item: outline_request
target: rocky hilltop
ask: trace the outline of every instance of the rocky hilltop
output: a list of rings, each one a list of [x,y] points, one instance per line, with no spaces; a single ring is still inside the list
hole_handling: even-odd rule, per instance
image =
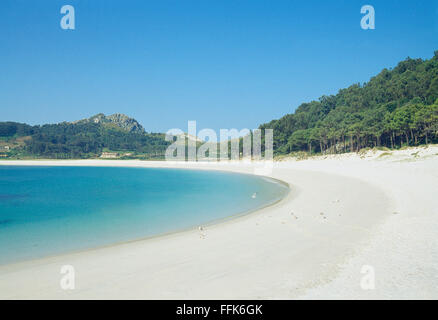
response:
[[[143,133],[144,129],[138,121],[123,114],[118,113],[107,116],[101,113],[87,119],[81,120],[74,123],[81,123],[88,122],[99,123],[105,125],[114,125],[128,132],[139,133]]]

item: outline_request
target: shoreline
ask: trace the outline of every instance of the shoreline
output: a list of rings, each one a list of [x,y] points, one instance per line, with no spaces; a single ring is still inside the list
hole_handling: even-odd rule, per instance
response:
[[[418,224],[417,231],[427,235],[427,241],[437,242],[425,229],[438,224],[438,219],[429,212],[436,207],[436,200],[429,197],[436,189],[438,157],[421,158],[411,162],[400,160],[396,157],[381,159],[377,157],[370,159],[355,159],[344,157],[336,159],[294,161],[290,160],[275,162],[271,177],[284,181],[292,187],[287,196],[274,205],[206,227],[206,239],[200,239],[195,229],[95,249],[35,260],[0,267],[0,299],[7,299],[200,299],[215,299],[368,298],[404,297],[409,294],[413,296],[420,290],[411,287],[419,278],[405,275],[418,263],[434,257],[429,250],[411,250],[419,236],[416,230],[411,230],[412,235],[403,243],[411,259],[399,257],[391,248],[401,244],[400,237],[406,234],[404,227],[411,229],[412,219]],[[216,170],[254,174],[256,166],[245,163],[155,163],[140,161],[142,165],[180,168],[183,164],[187,169]],[[360,263],[375,265],[380,276],[377,289],[370,292],[360,289]],[[77,271],[77,289],[70,291],[61,290],[59,268],[65,264],[74,265]],[[434,268],[427,272],[430,288],[426,293],[428,297],[437,298],[438,294],[433,277],[437,274]],[[411,198],[406,197],[407,187],[403,188],[400,180],[415,187]],[[394,258],[394,254],[403,261],[402,265],[391,271]],[[111,160],[111,165],[121,161],[123,165],[136,166],[129,160]],[[391,230],[405,217],[407,222],[395,230]],[[72,160],[60,160],[55,165],[67,165]],[[78,160],[80,166],[90,160]],[[19,161],[21,165],[28,165],[29,161]],[[10,159],[0,164],[11,165]],[[386,228],[391,228],[382,236],[382,230]],[[417,197],[429,199],[426,203]],[[435,254],[435,245],[430,248]],[[34,279],[35,272],[40,276]]]
[[[215,219],[201,225],[197,225],[180,229],[175,229],[171,231],[124,241],[121,241],[99,246],[69,251],[56,254],[47,255],[30,259],[16,261],[0,264],[0,267],[12,267],[19,265],[37,263],[44,260],[63,256],[67,256],[71,254],[76,254],[128,244],[137,242],[150,241],[157,239],[171,237],[174,235],[196,232],[198,227],[209,228],[219,225],[231,223],[236,219],[243,219],[247,216],[261,214],[266,210],[274,207],[284,201],[288,201],[292,194],[291,186],[286,182],[273,178],[265,176],[261,176],[261,178],[269,179],[271,183],[281,184],[288,188],[288,191],[285,196],[271,203],[266,204],[260,207],[233,214],[229,216]],[[44,165],[40,165],[35,163],[27,164],[5,164],[0,161],[0,166],[38,166],[42,167],[59,166],[66,166],[68,165],[54,165],[48,162],[51,160],[42,160],[48,163]],[[94,167],[111,167],[107,165],[96,164],[90,165],[79,165],[69,164],[68,166]],[[247,173],[231,172],[224,170],[214,170],[216,171],[241,175],[250,175]],[[165,169],[198,170],[197,168],[184,168],[162,167]],[[124,166],[123,163],[112,167],[132,168],[132,166]],[[148,166],[135,166],[135,168],[152,168]],[[77,161],[75,160],[66,160],[69,161]]]

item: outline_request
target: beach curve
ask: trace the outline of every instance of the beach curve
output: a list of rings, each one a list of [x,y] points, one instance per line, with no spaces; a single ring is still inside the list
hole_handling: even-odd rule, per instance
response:
[[[357,161],[345,161],[342,173],[316,161],[275,163],[271,177],[285,182],[292,186],[293,191],[286,198],[275,205],[244,216],[206,227],[204,231],[206,237],[200,237],[200,230],[194,230],[151,239],[9,265],[0,267],[0,299],[28,298],[51,299],[102,299],[113,298],[136,299],[197,299],[298,298],[328,284],[342,273],[342,265],[355,256],[370,242],[379,226],[389,219],[397,204],[384,185],[378,185],[369,179],[348,173],[348,166],[357,167]],[[126,161],[79,160],[75,161],[6,161],[1,164],[42,165],[95,165],[193,168],[211,170],[221,170],[253,174],[254,168],[251,164],[235,163],[181,163]],[[65,291],[59,287],[61,265],[75,266],[77,283],[75,290]],[[357,278],[350,281],[359,288],[361,273],[357,270]]]

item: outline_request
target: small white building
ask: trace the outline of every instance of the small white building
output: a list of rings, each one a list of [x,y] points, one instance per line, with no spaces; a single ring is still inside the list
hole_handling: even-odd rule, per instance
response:
[[[102,152],[101,156],[99,157],[102,158],[118,158],[119,154],[117,153],[106,152]]]

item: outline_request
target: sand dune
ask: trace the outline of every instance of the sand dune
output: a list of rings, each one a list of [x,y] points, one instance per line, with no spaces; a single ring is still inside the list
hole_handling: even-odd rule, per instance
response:
[[[0,299],[24,298],[55,299],[105,299],[109,298],[134,299],[229,299],[364,298],[438,298],[438,161],[438,146],[385,154],[381,152],[361,156],[349,155],[322,157],[301,161],[290,159],[275,163],[270,176],[288,183],[292,189],[289,196],[275,205],[248,215],[210,226],[170,235],[0,267]],[[191,168],[252,173],[261,171],[248,163],[190,163],[85,160],[77,161],[4,161],[0,164],[41,165],[94,165]],[[63,291],[59,284],[61,278],[60,269],[64,265],[73,265],[76,271],[76,289]],[[364,264],[374,267],[376,280],[374,290],[363,290],[360,285],[363,275],[360,270]]]

